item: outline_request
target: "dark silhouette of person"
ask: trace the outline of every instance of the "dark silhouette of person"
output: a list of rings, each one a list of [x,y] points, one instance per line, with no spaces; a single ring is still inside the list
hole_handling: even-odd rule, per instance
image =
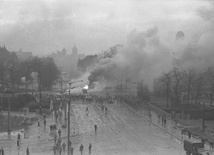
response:
[[[94,125],[95,133],[97,133],[97,125]]]
[[[4,151],[3,146],[0,151],[1,155],[4,155]]]
[[[66,144],[64,143],[62,144],[63,152],[65,152],[66,146]]]
[[[79,150],[81,153],[81,155],[83,154],[83,151],[84,147],[81,143]]]
[[[21,136],[19,132],[17,138],[17,139],[21,139]]]
[[[59,128],[58,133],[59,137],[61,137],[61,130]]]
[[[21,137],[20,132],[17,137],[17,146],[19,149],[20,145]]]
[[[73,155],[73,150],[74,150],[72,146],[70,149],[71,155]]]
[[[29,148],[27,147],[26,151],[26,155],[30,155]]]
[[[89,155],[91,155],[91,151],[92,147],[91,143],[89,143]]]

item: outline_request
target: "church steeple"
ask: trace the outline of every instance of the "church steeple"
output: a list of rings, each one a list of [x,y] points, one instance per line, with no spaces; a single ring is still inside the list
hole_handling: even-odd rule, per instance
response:
[[[78,54],[78,50],[74,42],[74,47],[72,49],[72,55],[77,55]]]

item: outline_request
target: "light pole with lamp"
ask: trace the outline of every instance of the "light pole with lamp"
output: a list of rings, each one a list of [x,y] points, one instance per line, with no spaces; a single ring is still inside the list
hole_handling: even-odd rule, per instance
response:
[[[10,126],[10,117],[11,103],[11,97],[12,99],[14,95],[14,91],[12,90],[6,89],[5,91],[4,89],[4,94],[7,95],[8,99],[8,125],[7,129],[8,133],[8,136],[10,136],[10,131],[11,133]]]
[[[70,97],[71,93],[70,95],[71,85],[78,82],[83,82],[83,80],[79,80],[77,81],[71,82],[73,81],[69,82],[69,94],[68,109],[68,137],[67,141],[68,139],[67,144],[67,149],[68,147],[67,151],[67,155],[70,155],[70,113],[71,99],[71,95]]]

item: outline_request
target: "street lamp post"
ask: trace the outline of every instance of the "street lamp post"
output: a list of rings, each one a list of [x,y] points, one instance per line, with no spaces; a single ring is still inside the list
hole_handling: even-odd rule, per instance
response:
[[[202,107],[203,105],[202,109],[203,107],[202,111],[203,109],[202,114],[202,129],[204,132],[206,127],[205,124],[205,108],[204,101]]]
[[[3,111],[3,102],[4,92],[2,90],[1,101],[1,111]]]
[[[71,83],[69,83],[69,95],[68,108],[68,139],[67,146],[68,144],[68,149],[67,152],[68,150],[68,155],[70,154],[70,106],[71,100],[70,93],[70,89]]]
[[[70,94],[71,96],[70,92],[71,88],[71,84],[79,82],[83,82],[83,80],[79,80],[74,82],[69,82],[69,92],[68,107],[68,117],[67,115],[68,119],[68,140],[67,138],[68,142],[67,140],[67,146],[68,150],[67,151],[67,155],[70,155],[70,110],[71,102],[71,98]]]
[[[11,97],[12,99],[14,95],[14,91],[13,90],[9,90],[7,88],[4,92],[4,95],[5,93],[8,97],[8,127],[7,125],[8,137],[10,134],[10,117],[11,103]]]

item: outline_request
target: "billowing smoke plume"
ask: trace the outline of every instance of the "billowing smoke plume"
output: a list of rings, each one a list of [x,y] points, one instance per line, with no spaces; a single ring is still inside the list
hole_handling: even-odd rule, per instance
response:
[[[170,70],[174,66],[184,70],[195,69],[202,70],[214,65],[214,15],[214,4],[212,8],[208,8],[204,7],[197,10],[198,17],[206,23],[202,29],[196,30],[196,32],[184,32],[180,30],[174,33],[174,37],[175,41],[171,44],[171,40],[165,41],[160,35],[158,27],[154,27],[142,32],[135,30],[130,33],[127,38],[127,44],[122,47],[121,51],[117,55],[110,59],[105,59],[100,62],[91,72],[90,76],[88,78],[90,82],[95,82],[104,79],[115,83],[115,79],[120,80],[130,79],[132,81],[141,81],[141,80],[151,88],[152,88],[153,80],[156,77],[160,76],[162,72],[166,72]],[[188,39],[185,38],[189,35]]]
[[[169,48],[161,41],[159,37],[158,32],[159,31],[157,27],[153,27],[145,32],[139,32],[136,30],[132,31],[128,36],[127,43],[116,56],[110,59],[104,59],[96,66],[94,70],[92,70],[90,75],[88,78],[90,82],[95,82],[100,80],[104,78],[109,81],[113,82],[117,79],[118,80],[123,80],[128,79],[132,81],[139,81],[143,80],[148,85],[152,84],[153,78],[162,73],[161,72],[170,68],[171,60],[171,56]]]
[[[213,42],[214,36],[214,3],[210,1],[211,7],[207,8],[208,7],[202,7],[197,10],[197,12],[199,16],[204,24],[204,27],[193,34],[192,40],[187,43],[189,44],[186,43],[185,47],[180,56],[176,58],[176,65],[177,65],[181,68],[187,70],[193,69],[197,70],[202,71],[208,68],[209,67],[213,67],[214,65],[214,40]]]

